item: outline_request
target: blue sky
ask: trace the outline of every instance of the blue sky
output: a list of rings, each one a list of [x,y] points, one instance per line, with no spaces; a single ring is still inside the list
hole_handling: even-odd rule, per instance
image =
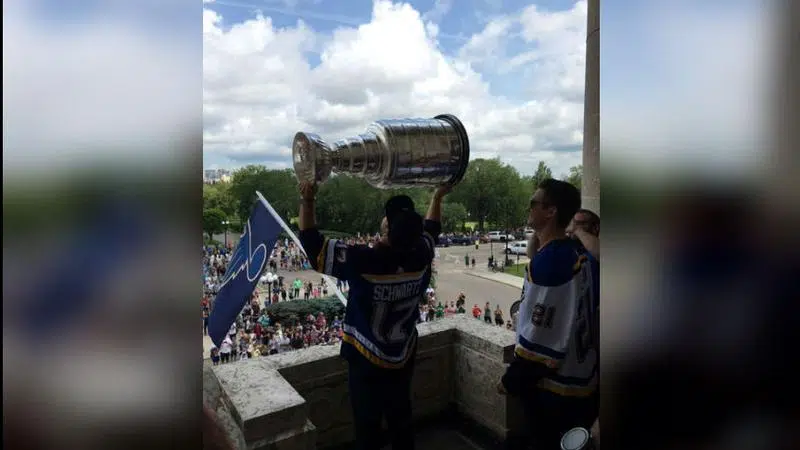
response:
[[[231,26],[251,19],[259,12],[270,17],[277,28],[293,27],[299,18],[321,33],[330,35],[336,28],[357,26],[370,21],[373,0],[336,1],[332,0],[274,0],[258,1],[216,0],[207,7],[219,12],[226,20],[226,25]],[[454,1],[415,0],[406,2],[435,22],[440,30],[439,44],[444,53],[454,56],[471,36],[481,31],[492,18],[515,13],[530,5],[530,1],[514,0],[470,0]],[[525,82],[518,77],[488,73],[487,80],[493,93],[503,96],[518,96]],[[554,11],[567,10],[576,2],[567,0],[549,0],[534,3],[541,8]],[[506,44],[510,53],[518,53],[531,46],[518,38],[509,38]],[[318,54],[311,52],[307,57],[312,64],[319,64]]]
[[[287,143],[298,127],[335,138],[362,130],[370,121],[395,115],[416,116],[449,106],[466,124],[477,157],[498,157],[525,173],[531,173],[542,159],[559,175],[580,163],[585,29],[585,1],[552,0],[536,2],[490,0],[439,1],[423,0],[406,2],[416,13],[416,18],[396,19],[406,26],[426,27],[424,35],[404,35],[402,25],[391,35],[363,31],[363,25],[375,21],[373,1],[292,0],[254,1],[217,0],[205,6],[219,15],[214,31],[228,35],[211,39],[206,32],[205,53],[221,61],[245,32],[234,33],[232,28],[246,28],[260,14],[269,18],[272,30],[293,30],[301,19],[313,36],[314,43],[301,51],[308,68],[298,66],[294,73],[307,84],[289,87],[301,101],[289,108],[284,101],[275,105],[282,113],[239,108],[218,96],[207,94],[206,105],[215,110],[209,123],[222,123],[224,115],[250,116],[247,133],[233,125],[223,134],[209,128],[204,161],[205,167],[231,167],[261,162],[269,166],[289,166]],[[758,2],[745,0],[692,2],[687,0],[645,2],[619,1],[601,3],[601,93],[602,111],[603,141],[609,143],[609,155],[627,159],[644,155],[667,162],[697,159],[698,149],[755,140],[756,128],[741,101],[732,101],[729,89],[736,89],[744,99],[754,97],[757,75],[752,69],[759,44],[764,44],[757,21],[764,16]],[[408,64],[388,64],[357,52],[373,47],[363,38],[387,47],[392,42],[408,41],[418,54],[402,56]],[[422,68],[419,75],[410,73],[390,91],[375,81],[431,58],[445,60],[454,73],[431,74],[431,67]],[[238,53],[228,62],[233,67],[244,58],[264,59],[283,50],[264,46],[257,51]],[[431,83],[440,87],[435,103],[408,100]],[[371,105],[335,105],[345,90],[350,99],[367,98],[361,91],[376,92]],[[239,80],[241,88],[283,78],[281,72],[267,71],[257,80]],[[340,77],[336,95],[317,85],[320,77]],[[659,143],[677,135],[686,147],[666,148]],[[270,125],[262,127],[263,140],[255,133],[259,114]],[[676,126],[677,118],[688,119],[697,126]],[[327,126],[345,116],[350,119],[339,126]],[[320,64],[320,54],[327,53],[330,65]],[[677,97],[696,100],[691,104],[675,102]],[[354,65],[354,72],[341,71],[341,65]],[[394,45],[392,52],[403,53],[402,46]],[[730,152],[741,157],[744,147]],[[324,120],[309,119],[313,115],[325,116]],[[379,27],[389,29],[390,18]],[[313,129],[319,123],[327,124],[320,130]]]
[[[401,115],[408,117],[454,112],[466,123],[476,157],[499,157],[526,173],[532,170],[543,159],[559,174],[566,173],[571,166],[579,164],[582,125],[583,43],[585,36],[585,2],[552,0],[534,5],[520,1],[473,0],[461,2],[425,0],[399,3],[365,1],[251,1],[217,0],[206,5],[210,19],[204,30],[205,42],[206,67],[206,131],[204,166],[226,168],[257,162],[274,167],[289,166],[288,141],[296,131],[315,131],[332,140],[359,132],[373,120]],[[291,90],[294,96],[269,107],[253,108],[248,97],[235,101],[221,92],[241,91],[266,92],[265,83]],[[282,60],[296,61],[295,69],[270,70],[248,80],[232,67],[243,63],[251,71],[279,53]],[[304,39],[314,44],[297,47],[292,55],[283,52],[289,47],[298,45],[296,41],[270,48],[274,43],[271,33],[290,33],[303,23]],[[364,100],[362,105],[340,104],[343,91],[351,92],[348,98]],[[288,70],[294,78],[309,80],[303,86],[286,81]],[[244,53],[241,45],[251,45],[260,38],[262,42]],[[374,53],[385,51],[398,55],[374,57]],[[254,130],[261,121],[261,136]],[[245,117],[246,127],[236,122]],[[322,64],[322,55],[327,55],[327,64]],[[537,26],[545,38],[539,40]],[[313,127],[326,124],[321,131]],[[226,83],[238,83],[237,89]]]
[[[447,8],[433,1],[392,2],[312,0],[221,0],[203,5],[202,32],[188,0],[124,2],[73,0],[4,3],[4,84],[15,84],[4,96],[4,107],[17,111],[4,138],[4,162],[42,165],[41,155],[26,148],[48,149],[53,162],[95,157],[93,151],[78,150],[88,141],[119,142],[119,132],[159,157],[176,123],[198,115],[196,98],[175,98],[196,75],[201,57],[203,62],[204,167],[232,168],[251,163],[288,167],[290,138],[298,131],[315,131],[332,140],[360,132],[374,119],[456,113],[467,126],[475,157],[498,157],[529,174],[542,159],[559,175],[580,162],[582,136],[583,46],[585,19],[573,1],[459,0]],[[601,117],[604,160],[645,158],[665,164],[680,160],[695,163],[705,148],[725,148],[726,162],[747,160],[746,147],[761,138],[757,113],[762,101],[769,54],[763,3],[755,0],[654,0],[646,2],[602,1],[601,24]],[[47,92],[49,103],[46,111],[28,100]],[[374,4],[384,4],[376,20]],[[677,139],[682,145],[661,145]],[[391,49],[380,56],[375,48]],[[48,122],[48,133],[38,131]]]

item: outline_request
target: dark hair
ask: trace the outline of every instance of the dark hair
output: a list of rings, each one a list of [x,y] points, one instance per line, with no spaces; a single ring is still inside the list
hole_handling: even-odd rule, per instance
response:
[[[584,208],[578,210],[576,214],[582,214],[586,216],[588,224],[590,229],[599,231],[600,225],[600,219],[598,215],[592,211]]]
[[[422,217],[414,210],[399,211],[392,215],[391,219],[387,219],[388,223],[388,235],[390,247],[394,250],[404,253],[410,251],[421,238],[423,231],[423,224]]]
[[[554,179],[547,179],[538,184],[538,188],[544,192],[545,196],[544,202],[549,206],[554,206],[557,210],[557,214],[556,218],[557,224],[560,228],[566,228],[575,215],[581,207],[581,199],[579,190],[570,183]]]

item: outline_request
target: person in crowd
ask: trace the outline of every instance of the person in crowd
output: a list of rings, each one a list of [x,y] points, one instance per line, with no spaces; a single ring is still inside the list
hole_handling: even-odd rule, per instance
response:
[[[355,448],[359,450],[375,450],[381,448],[381,422],[386,417],[392,449],[414,449],[414,436],[411,419],[411,383],[417,346],[417,323],[420,298],[430,282],[436,245],[441,228],[441,202],[452,186],[441,187],[434,192],[425,221],[416,211],[412,199],[407,196],[394,196],[386,202],[384,221],[387,232],[375,246],[352,246],[335,239],[325,238],[316,227],[315,210],[316,184],[305,182],[300,185],[301,201],[299,216],[300,238],[314,269],[324,274],[347,280],[350,286],[344,324],[344,334],[341,352],[349,366],[349,388],[355,431]]]
[[[220,345],[219,351],[220,355],[221,363],[226,363],[230,362],[231,354],[233,343],[230,336],[225,337]]]
[[[462,290],[459,294],[459,295],[456,300],[456,307],[458,308],[463,307],[466,301],[466,299],[465,295],[463,291]]]
[[[443,318],[445,315],[445,309],[442,303],[438,301],[435,311],[435,317],[437,320]]]
[[[495,324],[499,326],[503,326],[505,323],[502,310],[499,304],[498,304],[494,312]]]
[[[480,319],[481,314],[482,310],[478,305],[479,304],[475,304],[473,307],[472,312],[473,317],[476,319]]]
[[[419,315],[418,323],[423,323],[427,321],[428,307],[426,304],[420,304],[419,308],[420,312],[420,317]]]
[[[490,302],[486,302],[484,309],[484,321],[487,323],[491,324],[492,322],[492,311],[490,306]]]

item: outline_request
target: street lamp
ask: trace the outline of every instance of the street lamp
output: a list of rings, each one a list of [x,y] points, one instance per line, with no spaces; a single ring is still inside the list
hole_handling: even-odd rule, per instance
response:
[[[509,242],[508,235],[509,237],[508,228],[506,228],[505,233],[505,244],[504,263],[504,267],[508,263],[510,262],[509,253]]]
[[[222,224],[224,227],[224,246],[227,250],[228,246],[227,239],[228,225],[231,223],[227,220],[223,220],[222,223]]]

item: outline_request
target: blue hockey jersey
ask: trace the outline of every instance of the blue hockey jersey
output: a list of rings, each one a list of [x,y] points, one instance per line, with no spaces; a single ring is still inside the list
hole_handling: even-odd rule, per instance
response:
[[[541,374],[537,377],[516,375],[515,380],[536,379],[536,388],[564,396],[589,396],[596,390],[598,378],[599,320],[597,299],[599,284],[595,278],[599,275],[597,261],[578,247],[574,241],[563,239],[551,242],[539,251],[528,265],[524,286],[525,295],[519,310],[514,366],[526,367],[525,372]]]
[[[350,287],[343,327],[343,341],[340,354],[346,359],[362,358],[379,367],[391,369],[404,367],[415,347],[417,336],[416,324],[419,316],[419,308],[431,279],[431,266],[435,253],[435,245],[441,226],[438,222],[425,221],[423,237],[409,252],[401,255],[383,246],[348,245],[343,241],[325,238],[317,229],[302,230],[299,237],[314,270],[347,281]]]

